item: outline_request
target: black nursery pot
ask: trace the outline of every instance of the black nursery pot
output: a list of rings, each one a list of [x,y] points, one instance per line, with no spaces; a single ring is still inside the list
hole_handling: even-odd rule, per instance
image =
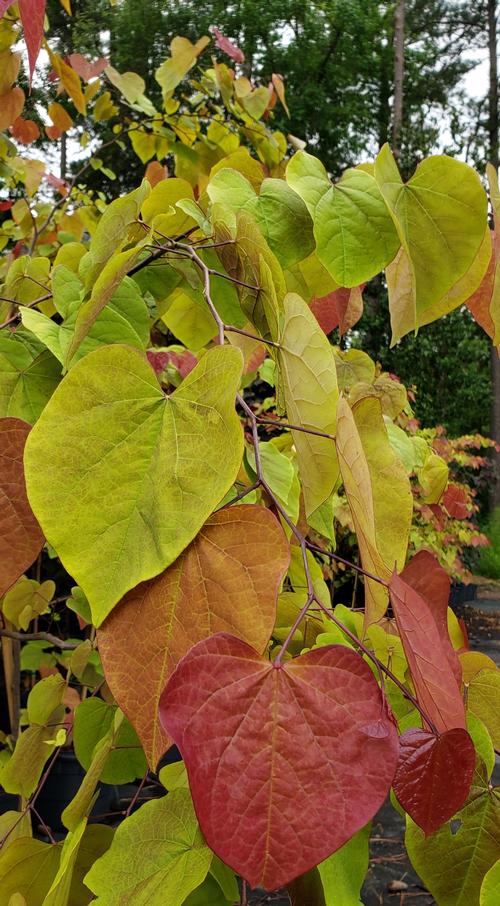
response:
[[[72,750],[60,752],[36,800],[35,806],[36,810],[44,822],[51,830],[58,831],[64,830],[61,820],[61,814],[77,793],[85,774],[85,772]],[[99,794],[91,813],[92,816],[105,814],[112,810],[115,794],[114,786],[100,783],[98,787]],[[34,815],[34,823],[36,823],[36,815]]]

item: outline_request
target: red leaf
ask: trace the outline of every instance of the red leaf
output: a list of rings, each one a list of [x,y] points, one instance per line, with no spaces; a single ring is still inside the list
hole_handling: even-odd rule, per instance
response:
[[[19,0],[19,10],[24,32],[24,37],[27,45],[30,76],[30,85],[41,45],[44,31],[45,5],[45,0]]]
[[[437,623],[434,614],[426,600],[403,578],[394,573],[390,582],[390,597],[398,629],[409,666],[418,701],[439,732],[459,727],[465,729],[465,712],[464,705],[455,673],[450,664],[448,647],[441,625]],[[415,578],[410,574],[411,580]]]
[[[457,652],[454,649],[449,636],[447,614],[450,595],[450,578],[433,554],[425,550],[420,550],[407,565],[401,574],[405,581],[419,594],[424,598],[430,610],[436,624],[447,659],[456,679],[457,684],[460,690],[462,679],[462,672]]]
[[[421,729],[411,728],[400,737],[400,756],[393,785],[397,799],[405,810],[427,835],[432,834],[462,807],[469,793],[474,773],[476,758],[474,745],[468,733],[463,729],[452,729],[438,736]]]
[[[214,26],[210,29],[215,38],[215,43],[219,49],[237,63],[242,63],[245,61],[245,57],[242,51],[237,46],[221,33],[217,27]]]
[[[109,64],[107,59],[102,57],[93,62],[88,60],[82,55],[78,53],[68,54],[66,60],[68,63],[83,80],[87,82],[93,78],[97,77],[106,69]]]
[[[342,287],[322,297],[312,299],[310,307],[323,331],[328,334],[334,329],[338,327],[341,335],[354,326],[362,315],[363,309],[362,291],[365,284],[350,289]]]
[[[384,708],[380,691],[372,672],[359,655],[341,645],[320,648],[277,666],[231,635],[219,634],[197,644],[182,660],[167,685],[160,701],[160,720],[177,743],[185,759],[197,815],[210,848],[254,886],[274,890],[313,867],[337,849],[370,820],[384,800],[397,764],[398,744],[394,724]]]
[[[1,597],[35,560],[44,543],[44,536],[32,512],[27,496],[24,476],[23,459],[24,447],[31,427],[18,418],[2,418],[0,422],[0,595]]]
[[[10,210],[14,203],[13,201],[6,200],[0,202],[0,211],[3,212],[9,210]]]
[[[474,293],[465,303],[476,321],[493,340],[495,333],[495,326],[490,311],[495,282],[495,278],[499,255],[499,242],[495,232],[492,231],[491,235],[492,239],[492,253],[489,265],[481,283]]]
[[[465,490],[459,486],[453,483],[449,483],[441,501],[450,516],[459,519],[466,519],[469,515],[469,503]]]

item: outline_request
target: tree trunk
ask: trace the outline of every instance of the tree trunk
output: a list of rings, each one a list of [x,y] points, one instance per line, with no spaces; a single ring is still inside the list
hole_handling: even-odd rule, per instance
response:
[[[488,117],[489,158],[491,163],[498,172],[499,166],[499,116],[498,93],[497,32],[497,5],[496,0],[488,0],[488,32],[489,66]],[[497,350],[492,345],[490,355],[492,400],[491,407],[491,437],[500,444],[500,362]],[[500,505],[500,454],[493,452],[494,472],[494,480],[490,495],[490,505],[492,509]]]
[[[404,88],[404,54],[405,32],[405,0],[397,0],[395,12],[394,29],[394,90],[393,113],[392,140],[392,150],[397,158],[400,152],[400,141],[403,118]]]

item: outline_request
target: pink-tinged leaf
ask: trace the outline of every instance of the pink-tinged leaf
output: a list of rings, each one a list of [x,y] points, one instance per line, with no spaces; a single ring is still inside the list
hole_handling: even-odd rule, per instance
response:
[[[87,82],[94,78],[99,77],[109,64],[109,62],[106,58],[102,57],[95,61],[91,61],[87,59],[82,55],[78,53],[68,54],[66,60],[69,64],[82,79]]]
[[[449,483],[443,497],[441,502],[451,517],[458,519],[466,519],[470,514],[470,507],[466,491],[461,487],[453,483]]]
[[[463,806],[469,793],[475,768],[476,756],[474,745],[467,731],[463,729],[452,729],[438,736],[419,728],[411,728],[400,737],[400,754],[393,785],[397,799],[405,810],[426,835],[434,833]]]
[[[245,57],[242,51],[237,46],[221,33],[219,29],[214,25],[210,30],[214,36],[217,47],[224,53],[237,63],[242,63],[245,61]]]
[[[62,196],[66,196],[69,191],[69,185],[65,180],[55,176],[55,174],[47,173],[45,177],[48,183],[59,192]]]
[[[18,418],[2,418],[0,422],[0,597],[4,594],[35,560],[44,543],[44,537],[28,501],[24,476],[23,457],[26,440],[31,429],[28,424]]]
[[[34,70],[44,34],[45,0],[19,0],[19,10],[24,32],[24,37],[27,45],[30,76],[30,85],[32,80]]]
[[[424,598],[430,610],[436,624],[446,656],[459,688],[461,688],[462,672],[458,656],[453,646],[449,635],[447,615],[450,595],[450,578],[433,554],[426,550],[420,550],[407,565],[401,574],[405,581],[420,595]]]
[[[8,8],[13,4],[14,0],[0,0],[0,17],[4,15]]]
[[[182,378],[186,377],[193,369],[199,360],[188,350],[179,353],[171,350],[161,350],[149,349],[146,353],[148,359],[154,370],[156,375],[161,375],[167,366],[171,364],[176,368]]]
[[[362,292],[364,284],[350,289],[342,287],[322,297],[315,298],[310,302],[310,307],[323,331],[327,334],[338,327],[341,336],[355,325],[363,313],[363,303]]]
[[[409,666],[418,702],[439,731],[466,727],[464,706],[456,674],[450,665],[449,648],[451,644],[444,636],[442,628],[436,621],[434,614],[426,600],[408,581],[394,573],[391,579],[389,589],[392,606],[398,629]],[[404,576],[408,575],[405,569]]]
[[[208,844],[220,858],[253,885],[273,890],[301,875],[338,849],[371,819],[386,797],[398,759],[398,742],[394,724],[383,703],[380,690],[369,666],[353,651],[343,646],[328,646],[276,665],[233,636],[221,633],[197,644],[182,660],[164,690],[160,703],[161,722],[180,748],[186,764],[196,812]]]

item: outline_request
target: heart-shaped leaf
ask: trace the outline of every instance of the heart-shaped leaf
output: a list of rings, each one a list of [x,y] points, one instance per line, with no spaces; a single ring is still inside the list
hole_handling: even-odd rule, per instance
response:
[[[2,596],[35,560],[44,543],[43,533],[32,511],[27,498],[23,464],[23,457],[26,440],[30,432],[30,426],[22,420],[14,418],[0,419],[0,596]]]
[[[166,682],[180,660],[192,645],[216,632],[229,631],[263,652],[272,632],[276,616],[276,601],[280,583],[290,560],[288,544],[279,524],[271,512],[260,506],[242,505],[221,510],[210,517],[193,542],[169,568],[158,577],[133,589],[107,619],[98,633],[99,648],[108,682],[119,704],[134,725],[152,768],[171,744],[157,717],[159,699]]]
[[[79,361],[63,380],[32,432],[25,453],[28,496],[50,543],[89,600],[95,625],[99,624],[129,589],[167,568],[190,542],[233,483],[241,463],[243,443],[241,426],[234,407],[243,362],[239,350],[223,346],[208,352],[172,395],[166,397],[145,357],[127,347],[116,345],[98,349]]]
[[[273,891],[322,861],[367,823],[385,799],[397,763],[398,745],[393,722],[386,712],[376,680],[367,664],[355,653],[342,645],[320,648],[281,664],[271,663],[246,644],[224,633],[197,644],[183,659],[164,690],[160,704],[161,721],[181,749],[186,764],[197,815],[208,844],[220,858],[251,883]]]
[[[476,757],[473,743],[468,733],[460,728],[450,730],[438,736],[419,728],[411,728],[400,737],[400,756],[393,784],[394,792],[404,809],[427,835],[434,833],[464,805],[470,790],[475,767]]]

